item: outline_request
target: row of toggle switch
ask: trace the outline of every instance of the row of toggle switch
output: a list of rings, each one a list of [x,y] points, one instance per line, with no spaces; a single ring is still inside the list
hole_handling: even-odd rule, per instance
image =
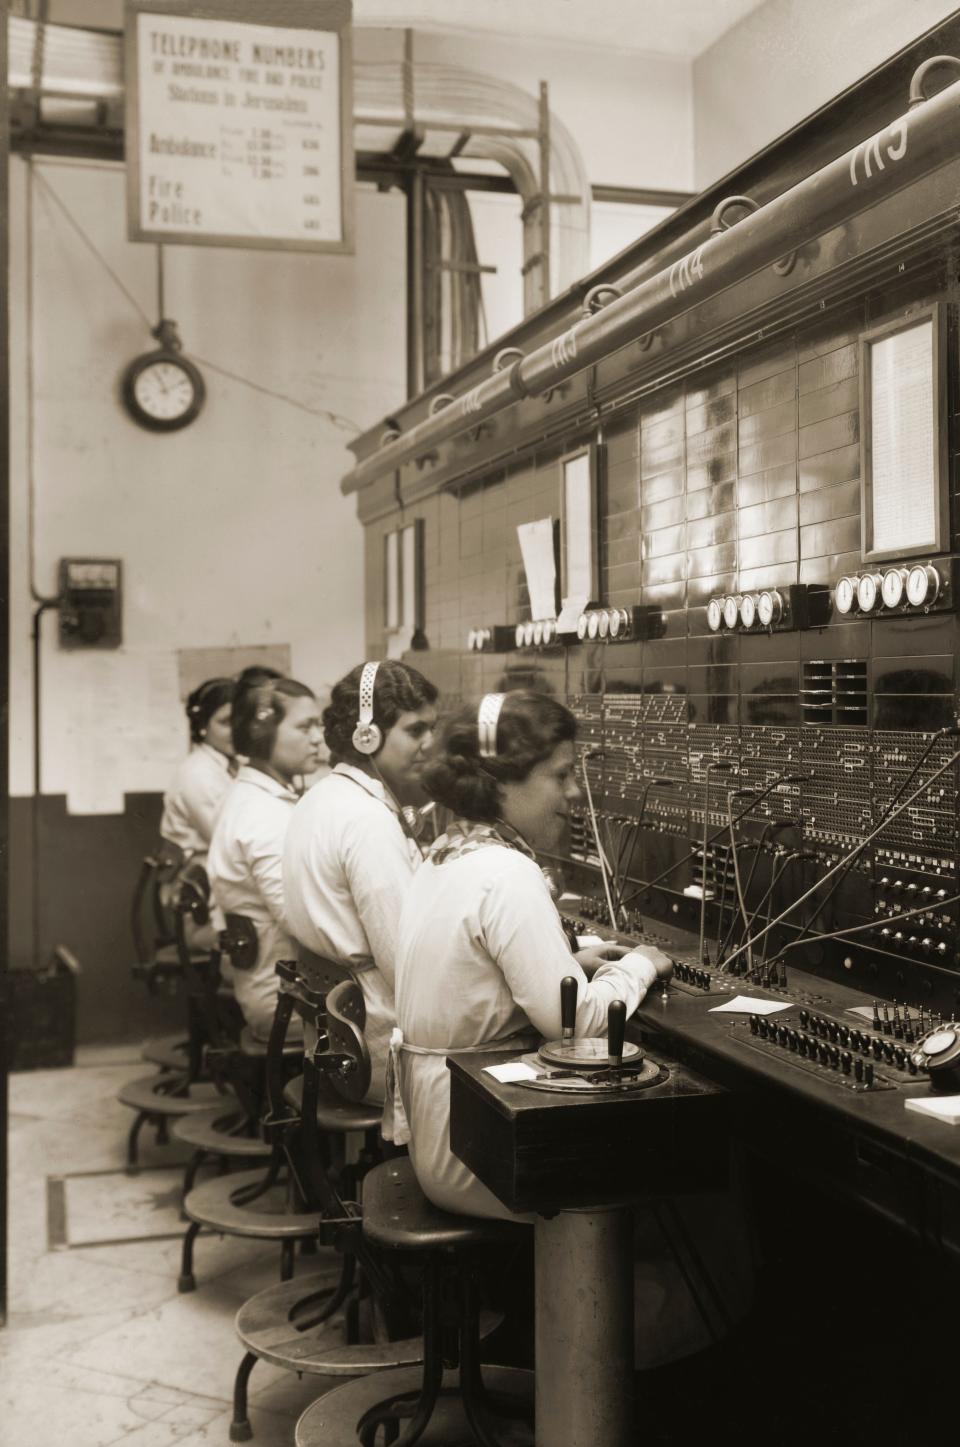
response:
[[[749,1023],[751,1034],[780,1047],[800,1057],[841,1072],[845,1076],[853,1075],[855,1080],[867,1087],[874,1085],[875,1071],[873,1061],[866,1059],[821,1038],[777,1024],[763,1016],[751,1015]],[[915,1075],[918,1069],[901,1049],[897,1054],[904,1056],[902,1067]]]

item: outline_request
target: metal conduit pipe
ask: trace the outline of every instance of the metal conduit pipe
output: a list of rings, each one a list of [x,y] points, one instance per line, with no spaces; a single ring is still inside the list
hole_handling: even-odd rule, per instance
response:
[[[365,459],[342,478],[341,490],[348,494],[363,488],[381,473],[486,420],[524,396],[539,395],[699,303],[741,281],[864,209],[874,200],[898,191],[956,155],[960,139],[960,82],[955,82],[931,98],[914,104],[908,112],[781,195],[712,236],[683,257],[522,358],[483,381],[438,414],[391,441],[388,452],[381,451]]]

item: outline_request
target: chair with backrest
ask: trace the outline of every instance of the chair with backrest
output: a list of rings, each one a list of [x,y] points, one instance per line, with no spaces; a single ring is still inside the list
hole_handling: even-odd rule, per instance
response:
[[[145,915],[154,922],[154,958],[143,963],[140,975],[152,990],[169,987],[174,980],[182,993],[186,988],[187,965],[198,980],[202,973],[214,978],[219,976],[219,953],[215,950],[198,951],[189,944],[186,933],[188,919],[206,924],[209,918],[204,890],[197,882],[206,878],[200,864],[183,865],[181,852],[170,845],[167,852],[145,861],[138,884],[134,915],[141,923],[134,933],[139,962],[144,958],[151,935],[144,928]],[[158,1073],[129,1082],[118,1091],[118,1100],[136,1112],[127,1143],[127,1172],[137,1171],[139,1134],[146,1122],[156,1126],[158,1145],[167,1143],[168,1121],[209,1110],[218,1102],[218,1089],[203,1077],[203,1027],[196,1003],[202,990],[196,983],[187,995],[188,1033],[181,1044],[179,1069],[167,1060]],[[160,943],[168,926],[173,936],[172,946]]]
[[[370,1063],[362,1033],[365,1017],[362,993],[341,967],[305,954],[296,967],[283,965],[285,1010],[295,1011],[304,1024],[303,1076],[285,1086],[284,1097],[298,1124],[286,1139],[306,1194],[321,1205],[320,1241],[341,1253],[339,1279],[332,1285],[326,1273],[279,1284],[258,1293],[239,1310],[235,1326],[246,1351],[236,1375],[231,1440],[244,1441],[252,1435],[247,1408],[247,1386],[253,1366],[260,1359],[298,1373],[319,1376],[354,1376],[421,1361],[422,1349],[415,1303],[401,1278],[363,1238],[360,1199],[366,1174],[381,1157],[379,1138],[381,1107],[363,1103],[370,1085]],[[351,1136],[357,1148],[347,1148]]]
[[[161,836],[142,862],[134,890],[131,912],[131,930],[134,946],[133,977],[145,985],[152,995],[177,993],[181,982],[181,967],[176,947],[174,901],[179,875],[186,862],[183,850]],[[140,1058],[163,1069],[181,1071],[187,1069],[188,1039],[184,1031],[179,1033],[147,1040]]]

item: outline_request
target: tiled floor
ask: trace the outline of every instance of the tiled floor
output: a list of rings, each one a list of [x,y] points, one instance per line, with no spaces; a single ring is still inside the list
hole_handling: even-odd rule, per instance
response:
[[[170,1205],[180,1173],[154,1169],[182,1157],[182,1146],[157,1147],[144,1131],[142,1195],[132,1206],[128,1180],[123,1174],[124,1144],[132,1113],[114,1101],[119,1085],[148,1072],[135,1049],[126,1047],[82,1052],[73,1069],[21,1073],[10,1078],[10,1273],[9,1326],[0,1332],[0,1447],[174,1447],[227,1444],[233,1377],[242,1353],[232,1327],[237,1308],[247,1297],[278,1278],[279,1249],[257,1242],[201,1236],[196,1248],[197,1291],[178,1295],[179,1239],[166,1233],[181,1230]],[[256,1447],[289,1447],[297,1417],[334,1379],[298,1378],[260,1362],[250,1380],[251,1419]],[[65,1176],[66,1242],[130,1236],[132,1209],[142,1213],[141,1240],[51,1249],[48,1228],[48,1179]],[[316,1271],[318,1258],[308,1257],[302,1269]]]

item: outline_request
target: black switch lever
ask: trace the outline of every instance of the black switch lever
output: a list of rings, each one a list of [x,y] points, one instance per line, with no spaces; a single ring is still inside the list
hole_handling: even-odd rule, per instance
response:
[[[576,1014],[578,993],[578,980],[572,976],[566,976],[561,981],[561,1039],[563,1043],[571,1043],[575,1035]]]
[[[608,1007],[607,1033],[608,1053],[608,1065],[611,1070],[619,1070],[622,1065],[626,1018],[626,1004],[621,1000],[613,1000]]]

